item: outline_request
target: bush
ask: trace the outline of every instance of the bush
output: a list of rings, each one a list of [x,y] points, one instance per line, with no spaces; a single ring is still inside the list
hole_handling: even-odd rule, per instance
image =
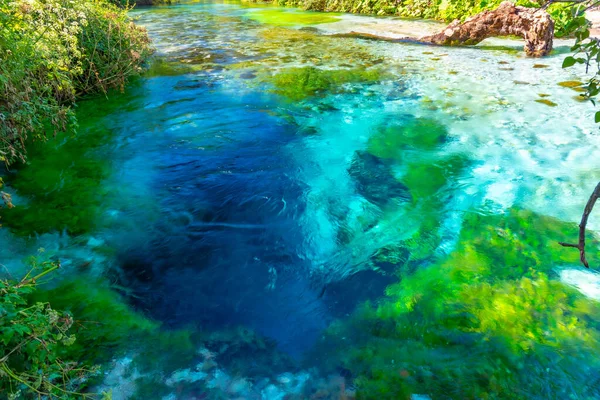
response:
[[[77,340],[71,332],[73,321],[71,314],[56,311],[46,302],[31,302],[29,297],[36,287],[38,280],[58,268],[58,264],[44,263],[33,267],[42,271],[33,277],[31,272],[20,281],[0,280],[0,364],[0,393],[7,393],[10,399],[21,399],[46,397],[66,399],[88,397],[88,395],[77,392],[85,387],[87,379],[96,373],[99,369],[58,357],[60,349],[70,346]]]
[[[71,108],[76,96],[106,91],[112,88],[122,89],[128,78],[139,73],[145,59],[151,51],[145,30],[135,25],[127,15],[127,9],[122,9],[103,0],[94,1],[90,0],[0,0],[0,160],[9,163],[18,160],[24,161],[26,138],[45,139],[47,134],[73,130],[76,126],[75,116]]]

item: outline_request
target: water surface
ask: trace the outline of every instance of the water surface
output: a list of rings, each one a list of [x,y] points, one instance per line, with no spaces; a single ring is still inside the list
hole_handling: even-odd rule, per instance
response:
[[[96,128],[111,133],[86,154],[111,166],[99,183],[104,193],[95,213],[93,229],[79,233],[60,226],[27,240],[2,231],[19,257],[41,246],[65,259],[69,274],[85,261],[88,274],[108,275],[133,306],[172,329],[191,327],[209,332],[242,326],[274,341],[276,348],[297,362],[311,351],[331,321],[348,317],[364,300],[378,301],[388,285],[397,281],[397,269],[411,261],[412,271],[436,263],[457,249],[463,222],[469,215],[502,216],[518,208],[570,222],[577,222],[584,202],[600,176],[600,136],[593,122],[593,106],[577,100],[578,93],[558,82],[582,80],[577,70],[561,70],[562,54],[542,59],[525,58],[519,41],[495,40],[473,48],[445,48],[329,36],[362,27],[364,32],[419,36],[440,28],[436,23],[343,15],[303,14],[272,7],[251,7],[233,3],[198,3],[133,11],[153,39],[158,56],[149,73],[104,107],[101,99],[84,102],[79,109],[82,139]],[[239,398],[275,398],[303,379],[298,375],[270,386],[239,388]],[[249,358],[242,350],[232,357]],[[340,364],[337,372],[348,378]]]

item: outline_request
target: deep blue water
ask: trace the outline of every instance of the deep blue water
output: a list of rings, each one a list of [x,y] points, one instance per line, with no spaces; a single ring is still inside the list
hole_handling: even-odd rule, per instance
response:
[[[123,268],[123,282],[131,288],[141,307],[148,309],[153,316],[173,326],[196,324],[205,328],[243,324],[277,340],[285,350],[297,353],[309,346],[331,317],[319,295],[322,288],[307,275],[309,262],[302,254],[302,238],[297,216],[303,213],[305,185],[294,176],[294,164],[282,149],[299,139],[296,126],[285,123],[265,112],[275,106],[273,99],[255,92],[234,97],[215,85],[204,85],[201,77],[158,77],[144,83],[144,90],[160,92],[162,110],[156,111],[152,104],[122,117],[134,124],[124,123],[121,129],[133,137],[129,147],[141,146],[148,138],[146,134],[136,137],[139,121],[163,133],[155,144],[155,152],[151,166],[141,162],[136,173],[143,174],[152,169],[147,195],[156,197],[160,210],[153,223],[146,225],[135,243],[117,243]]]

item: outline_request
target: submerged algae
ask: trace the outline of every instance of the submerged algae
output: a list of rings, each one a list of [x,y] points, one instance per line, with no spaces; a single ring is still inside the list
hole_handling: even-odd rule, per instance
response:
[[[435,149],[446,141],[447,133],[445,126],[432,119],[424,118],[415,118],[411,116],[399,117],[399,121],[380,128],[378,132],[371,137],[368,144],[368,151],[374,155],[383,158],[397,158],[407,149],[415,149],[429,151]]]
[[[555,242],[573,234],[575,226],[524,210],[512,209],[505,215],[487,216],[471,213],[466,217],[458,248],[446,259],[413,272],[400,271],[400,282],[389,287],[386,292],[387,297],[377,305],[367,304],[346,321],[338,321],[330,327],[320,349],[330,349],[326,356],[331,364],[340,363],[355,375],[359,398],[369,399],[391,399],[408,397],[415,393],[423,393],[436,398],[506,398],[507,394],[516,399],[544,399],[550,396],[567,397],[572,394],[594,399],[600,394],[593,372],[600,364],[595,356],[600,349],[600,305],[553,278],[553,269],[566,262],[576,262],[577,256],[565,251]],[[598,248],[596,240],[590,248]],[[561,356],[567,350],[569,358]]]
[[[32,143],[29,147],[29,162],[18,168],[18,173],[7,177],[7,181],[17,192],[20,197],[27,197],[27,203],[15,204],[14,208],[1,210],[3,223],[16,233],[24,236],[64,230],[72,234],[79,234],[93,230],[106,191],[98,184],[110,174],[110,165],[104,158],[96,157],[94,151],[111,139],[111,131],[96,127],[76,137],[56,138],[48,142]]]
[[[113,166],[107,155],[107,150],[115,138],[107,115],[132,107],[133,93],[123,94],[110,92],[110,100],[105,98],[79,102],[77,107],[78,129],[77,134],[65,134],[50,138],[46,141],[34,141],[28,146],[29,158],[26,164],[16,166],[4,180],[15,190],[18,200],[13,209],[0,209],[0,214],[5,226],[18,235],[28,236],[50,232],[65,231],[73,235],[89,232],[101,224],[98,218],[102,210],[102,205],[109,191],[100,184],[111,175]]]
[[[381,73],[376,70],[351,69],[329,70],[312,67],[302,67],[298,68],[288,68],[276,74],[269,79],[275,87],[274,92],[287,98],[294,101],[303,100],[313,96],[328,94],[332,92],[339,92],[344,90],[344,85],[354,83],[372,83],[380,81],[382,77]]]
[[[77,339],[73,345],[65,349],[73,359],[90,361],[92,363],[104,362],[115,356],[122,355],[142,338],[155,333],[160,328],[159,324],[132,310],[121,296],[112,289],[105,281],[87,280],[77,278],[60,283],[56,288],[36,291],[34,301],[50,302],[52,306],[70,312],[77,323],[74,328]]]
[[[314,12],[305,12],[276,9],[263,10],[250,12],[246,14],[247,17],[263,24],[268,24],[282,26],[314,25],[335,22],[341,20],[336,16],[340,14],[334,14],[330,13],[326,14]]]
[[[458,176],[470,162],[466,156],[457,154],[446,158],[429,160],[409,163],[405,173],[401,180],[409,189],[415,201],[424,200],[429,200],[439,192],[450,181]]]

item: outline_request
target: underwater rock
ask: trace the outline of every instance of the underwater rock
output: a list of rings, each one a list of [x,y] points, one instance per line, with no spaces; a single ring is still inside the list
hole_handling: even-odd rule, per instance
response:
[[[356,151],[348,172],[355,179],[358,192],[371,202],[377,205],[382,206],[388,203],[391,199],[397,198],[407,202],[411,197],[407,187],[396,179],[393,174],[390,166],[385,163],[379,158],[367,152],[361,151]]]
[[[524,48],[527,55],[537,57],[548,55],[552,51],[554,31],[554,22],[548,13],[543,9],[521,7],[505,0],[496,10],[485,11],[467,19],[463,24],[457,19],[441,32],[435,35],[422,38],[421,40],[441,45],[475,45],[490,37],[516,35],[524,38],[526,42]]]
[[[165,383],[169,386],[175,386],[182,382],[195,382],[200,381],[206,378],[207,374],[204,372],[198,371],[194,371],[190,369],[180,369],[182,370],[177,370],[168,378]]]
[[[433,150],[446,143],[448,138],[448,132],[445,126],[435,120],[426,118],[415,118],[411,116],[399,116],[398,120],[391,122],[387,122],[369,139],[368,146],[369,153],[381,158],[398,158],[404,149]]]
[[[242,79],[247,79],[245,80],[254,79],[258,76],[254,73],[254,72],[249,71],[241,73],[239,77]]]

